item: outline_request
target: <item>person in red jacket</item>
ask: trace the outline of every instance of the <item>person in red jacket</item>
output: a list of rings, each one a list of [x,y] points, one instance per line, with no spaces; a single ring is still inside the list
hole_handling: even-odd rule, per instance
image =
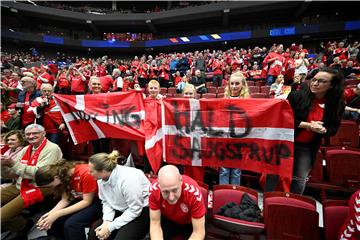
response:
[[[41,90],[42,96],[37,98],[31,103],[31,107],[36,113],[37,117],[45,129],[47,139],[56,144],[60,144],[61,131],[65,129],[65,125],[61,114],[59,105],[55,101],[52,95],[53,93],[53,86],[47,83],[41,85]]]
[[[282,46],[281,44],[276,47],[275,51],[271,52],[267,55],[263,61],[263,66],[268,66],[267,76],[266,81],[268,86],[272,86],[270,85],[275,82],[275,80],[282,70],[285,58],[281,54],[283,50],[283,44]]]

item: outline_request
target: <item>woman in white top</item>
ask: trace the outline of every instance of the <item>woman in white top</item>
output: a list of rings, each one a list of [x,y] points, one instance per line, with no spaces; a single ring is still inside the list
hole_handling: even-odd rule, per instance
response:
[[[141,239],[145,237],[149,230],[149,212],[148,203],[150,183],[149,181],[141,170],[134,168],[118,165],[119,154],[116,150],[109,154],[105,153],[100,153],[93,155],[89,158],[89,168],[92,176],[98,179],[99,197],[102,201],[103,215],[102,219],[98,220],[89,231],[89,240],[106,239],[113,239],[117,240],[124,239]]]

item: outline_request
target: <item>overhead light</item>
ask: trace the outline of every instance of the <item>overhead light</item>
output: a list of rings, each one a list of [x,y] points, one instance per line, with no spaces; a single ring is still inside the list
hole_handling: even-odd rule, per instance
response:
[[[97,12],[93,11],[89,11],[87,12],[91,14],[102,15],[106,15],[106,13]]]
[[[14,32],[16,31],[10,28],[9,29],[10,32]]]
[[[91,24],[93,22],[90,20],[86,20],[87,25],[88,24]]]
[[[230,11],[230,9],[224,9],[223,12],[225,13],[229,13]]]
[[[34,2],[30,0],[27,0],[27,2],[28,2],[36,6],[38,5]]]
[[[151,20],[149,19],[145,21],[147,24],[151,23]]]
[[[18,10],[14,8],[10,8],[10,11],[16,13],[18,13]]]

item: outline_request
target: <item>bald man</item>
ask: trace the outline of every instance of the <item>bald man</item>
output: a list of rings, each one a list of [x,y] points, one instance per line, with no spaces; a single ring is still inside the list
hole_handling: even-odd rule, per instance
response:
[[[160,169],[158,176],[158,180],[151,184],[149,201],[150,213],[150,237],[157,240],[164,239],[170,239],[175,236],[181,235],[187,239],[201,240],[205,238],[205,219],[206,209],[201,191],[196,181],[185,175],[181,175],[176,167],[172,165],[166,165]]]

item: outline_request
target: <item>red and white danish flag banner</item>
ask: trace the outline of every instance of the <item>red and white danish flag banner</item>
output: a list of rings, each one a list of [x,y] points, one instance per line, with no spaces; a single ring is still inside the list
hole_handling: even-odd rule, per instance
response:
[[[294,133],[294,119],[292,110],[287,101],[276,99],[170,99],[162,99],[162,105],[156,104],[157,108],[161,109],[161,119],[153,106],[153,114],[146,115],[153,118],[153,125],[152,136],[146,136],[146,148],[150,162],[155,161],[151,165],[160,166],[159,154],[150,157],[150,152],[163,153],[163,160],[169,163],[183,165],[239,168],[245,170],[268,174],[278,174],[285,177],[292,178]]]
[[[142,93],[133,91],[131,92],[116,92],[99,94],[79,95],[66,95],[54,94],[55,98],[60,106],[62,115],[68,128],[70,134],[75,144],[101,138],[117,138],[143,141],[145,137],[144,134],[144,123],[145,113]]]

